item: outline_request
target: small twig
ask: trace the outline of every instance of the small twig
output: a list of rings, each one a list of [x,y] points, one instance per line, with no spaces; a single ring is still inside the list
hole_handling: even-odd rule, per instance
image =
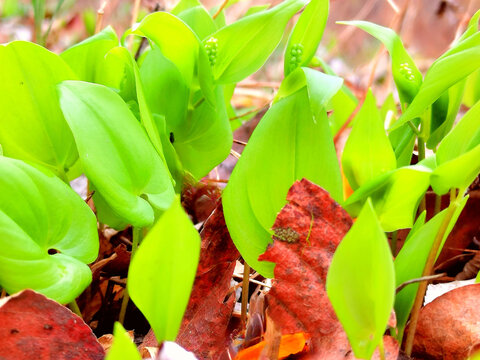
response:
[[[473,0],[469,0],[468,4],[467,9],[464,13],[458,25],[456,30],[454,39],[450,47],[456,42],[457,42],[467,25],[471,16],[470,14],[472,13],[474,9],[474,5],[475,1]]]
[[[245,261],[244,266],[244,275],[242,283],[242,292],[241,313],[241,320],[242,328],[245,328],[247,321],[247,310],[249,291],[249,279],[250,267]]]
[[[394,0],[387,0],[388,3],[397,14],[398,12],[399,14],[400,10],[398,6],[395,2]]]
[[[418,278],[413,279],[406,281],[400,285],[396,288],[396,293],[398,293],[404,288],[408,285],[415,283],[437,279],[447,275],[447,273],[442,273],[440,274],[431,275],[429,276],[425,276]]]
[[[233,142],[240,145],[246,146],[247,144],[247,143],[240,140],[234,139],[233,138]]]
[[[228,183],[228,180],[224,179],[204,179],[203,181],[209,182],[222,183]]]
[[[228,4],[229,0],[224,0],[217,11],[215,13],[212,17],[214,19],[216,19],[226,6]]]
[[[95,34],[99,33],[102,30],[103,26],[103,20],[105,9],[108,3],[108,0],[104,0],[100,7],[97,11],[97,17],[96,21]]]
[[[142,37],[141,41],[137,50],[134,57],[137,61],[140,56],[142,51],[146,45],[147,43],[147,39],[146,37]],[[160,10],[160,4],[157,2],[152,12],[152,13],[157,12]]]
[[[85,201],[87,204],[91,199],[95,193],[95,190],[93,191],[87,195],[87,199],[86,197]]]
[[[140,227],[133,227],[132,230],[132,237],[133,239],[132,244],[131,259],[133,259],[143,234],[143,229]],[[124,321],[129,300],[130,299],[127,286],[125,288],[118,320],[123,325]]]
[[[242,154],[240,154],[234,150],[232,149],[231,148],[230,153],[231,155],[238,159],[240,159],[241,155]]]
[[[131,25],[132,29],[133,27],[136,23],[138,18],[138,16],[141,0],[134,0],[133,10],[132,12]],[[134,36],[130,36],[128,40],[128,48],[132,49],[133,44]]]
[[[257,113],[265,108],[269,106],[270,102],[268,102],[263,105],[259,107],[246,112],[237,116],[233,117],[229,119],[231,121],[242,118],[253,113]]]

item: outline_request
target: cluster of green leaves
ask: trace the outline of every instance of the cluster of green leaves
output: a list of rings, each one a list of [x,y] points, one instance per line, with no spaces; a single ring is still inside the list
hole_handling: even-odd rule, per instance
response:
[[[159,341],[175,339],[188,301],[199,258],[200,237],[180,205],[179,195],[186,177],[202,178],[227,157],[231,148],[234,110],[230,102],[236,83],[260,69],[279,44],[289,20],[304,7],[290,35],[285,50],[283,80],[273,102],[255,130],[231,176],[222,198],[226,222],[233,240],[246,262],[265,277],[274,277],[274,263],[257,261],[271,241],[274,218],[285,204],[287,191],[296,180],[307,178],[321,186],[357,220],[336,251],[327,280],[327,292],[358,358],[370,358],[378,345],[382,350],[382,337],[393,306],[398,318],[398,335],[401,339],[419,285],[409,285],[395,295],[395,286],[422,275],[431,251],[436,257],[468,198],[463,195],[480,170],[480,76],[480,36],[477,11],[464,35],[429,68],[424,78],[393,30],[360,20],[346,23],[361,28],[383,42],[392,59],[392,74],[400,99],[401,117],[391,96],[379,110],[373,93],[369,91],[356,117],[341,160],[344,175],[354,193],[344,200],[342,178],[333,140],[359,102],[322,60],[314,58],[328,17],[328,0],[286,0],[272,8],[254,7],[238,20],[227,25],[223,11],[215,18],[196,0],[181,0],[170,13],[160,11],[149,15],[120,38],[110,27],[57,55],[33,43],[17,41],[0,46],[0,112],[1,176],[0,227],[4,249],[0,257],[0,284],[9,294],[30,287],[64,304],[72,301],[90,284],[91,273],[87,265],[98,255],[97,221],[117,229],[133,226],[134,250],[146,233],[132,259],[127,288],[132,299],[148,319]],[[457,193],[449,207],[426,222],[425,211],[416,217],[422,199],[429,186],[438,194]],[[139,357],[120,325],[115,326],[116,341],[108,359]],[[82,173],[88,178],[97,217],[68,185]],[[406,243],[394,261],[384,233],[411,227]],[[125,45],[129,36],[145,39],[146,47],[136,59]],[[462,102],[471,109],[453,126]],[[414,145],[418,144],[419,162],[410,166]],[[435,154],[424,158],[425,146]],[[383,121],[391,118],[387,132]],[[321,67],[323,72],[313,69],[312,63]]]
[[[133,226],[134,250],[127,285],[128,293],[148,319],[159,341],[175,339],[190,293],[199,257],[200,237],[180,205],[179,196],[186,178],[200,179],[227,157],[232,145],[232,125],[228,117],[237,115],[229,102],[237,83],[260,69],[281,41],[288,21],[307,4],[307,0],[287,0],[272,8],[254,7],[238,20],[227,26],[223,11],[214,19],[198,0],[181,0],[171,12],[157,12],[149,15],[120,38],[110,27],[57,55],[36,44],[16,41],[0,46],[0,141],[2,152],[0,156],[1,185],[0,218],[4,252],[0,255],[0,286],[10,293],[32,288],[62,303],[72,302],[91,283],[91,273],[87,265],[95,260],[98,250],[97,222],[118,229]],[[340,175],[325,109],[328,101],[341,86],[341,79],[306,68],[315,52],[326,22],[328,1],[316,0],[308,4],[290,38],[285,73],[290,75],[278,95],[265,130],[276,129],[270,138],[289,136],[290,148],[279,147],[284,155],[297,154],[287,166],[293,175],[280,182],[276,199],[282,198],[294,179],[305,176],[321,183],[341,200]],[[70,181],[85,173],[96,210],[96,215],[70,187]],[[137,59],[126,45],[128,36],[146,39]],[[327,162],[331,172],[320,172],[310,159],[311,150]],[[43,22],[45,1],[33,1],[37,25]],[[261,211],[262,223],[266,226],[281,203],[277,202],[271,209]],[[265,195],[257,191],[251,198],[258,207]],[[306,136],[317,146],[303,146],[298,140]],[[125,344],[120,326],[115,326],[119,344]],[[323,24],[320,29],[313,26],[319,13]],[[299,122],[291,122],[290,116],[300,110]],[[281,125],[276,123],[284,111],[288,111]],[[112,350],[111,357],[117,352],[123,358],[123,350]],[[324,137],[325,141],[317,143],[317,137]]]

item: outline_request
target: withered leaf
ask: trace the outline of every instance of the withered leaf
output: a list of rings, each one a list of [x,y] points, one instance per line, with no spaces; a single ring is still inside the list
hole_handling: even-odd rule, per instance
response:
[[[60,360],[64,359],[89,360],[100,360],[104,358],[104,350],[88,326],[84,323],[82,319],[63,306],[32,290],[25,290],[17,294],[3,299],[0,308],[0,359],[7,360],[29,359],[33,357],[38,360],[46,360],[53,359]]]

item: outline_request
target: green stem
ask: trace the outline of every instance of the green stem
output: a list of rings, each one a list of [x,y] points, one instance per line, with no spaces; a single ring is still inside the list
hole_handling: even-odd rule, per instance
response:
[[[435,261],[447,229],[459,204],[462,193],[460,193],[458,197],[453,196],[456,192],[453,188],[450,193],[451,199],[447,212],[440,226],[438,233],[437,233],[427,259],[422,276],[423,277],[428,276],[432,274]],[[422,281],[419,285],[414,304],[412,309],[410,323],[405,345],[405,352],[407,356],[411,356],[413,346],[413,342],[419,315],[419,312],[421,308],[426,291],[428,281]]]
[[[384,347],[383,340],[383,336],[380,340],[379,347],[380,359],[382,360],[386,360]]]
[[[132,246],[131,257],[130,261],[133,261],[132,260],[140,242],[143,234],[143,229],[140,227],[132,227]],[[123,325],[129,300],[129,296],[127,286],[125,288],[120,311],[118,321]],[[127,277],[127,281],[128,283],[128,279]]]
[[[57,5],[51,18],[50,19],[49,25],[45,33],[44,33],[42,38],[45,44],[47,43],[47,39],[52,27],[53,23],[53,22],[65,0],[58,0]]]
[[[78,305],[75,299],[73,301],[68,304],[68,306],[70,310],[81,318],[83,319],[83,317]]]
[[[248,303],[249,287],[250,267],[245,261],[244,264],[243,280],[242,285],[242,292],[241,313],[241,323],[244,328],[246,326],[247,316],[247,307]]]
[[[418,157],[418,162],[419,162],[425,159],[425,143],[422,137],[418,137],[417,139]],[[419,213],[421,213],[426,210],[426,198],[425,196],[421,199],[419,207]]]

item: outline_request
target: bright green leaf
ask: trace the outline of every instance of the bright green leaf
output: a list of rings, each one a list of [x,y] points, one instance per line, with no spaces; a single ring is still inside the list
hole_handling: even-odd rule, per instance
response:
[[[284,67],[284,73],[286,77],[292,71],[301,66],[307,66],[315,54],[323,34],[327,21],[329,9],[329,0],[312,0],[306,7],[298,19],[296,24],[289,38],[285,52]]]
[[[220,83],[235,83],[245,78],[258,70],[266,61],[281,40],[284,30],[290,18],[305,5],[306,0],[286,0],[274,8],[245,17],[217,31],[205,42],[206,46],[215,49],[216,56],[212,57],[214,79]]]
[[[345,175],[350,185],[354,190],[383,173],[396,168],[396,160],[395,155],[385,131],[384,124],[381,118],[377,107],[375,98],[370,89],[362,107],[354,119],[353,128],[347,140],[342,156],[342,167]]]
[[[422,83],[422,75],[412,59],[405,49],[399,36],[391,29],[366,21],[346,21],[339,24],[351,25],[355,26],[367,32],[382,42],[389,52],[392,60],[392,74],[400,97],[402,108],[407,104],[410,104],[417,93]]]
[[[55,87],[58,82],[75,78],[74,74],[60,57],[37,45],[31,43],[17,41],[6,45],[0,45],[0,129],[0,140],[5,156],[12,157],[47,167],[57,175],[65,179],[68,171],[78,159],[78,155],[72,135],[59,106]]]
[[[476,33],[457,44],[434,62],[429,69],[426,75],[423,83],[418,93],[412,102],[398,121],[393,125],[392,130],[413,119],[422,115],[426,109],[446,91],[452,86],[465,78],[480,67],[480,33]]]
[[[119,40],[113,28],[109,26],[97,34],[67,49],[60,55],[70,67],[77,75],[79,79],[90,82],[94,82],[106,85],[107,80],[106,78],[109,72],[109,67],[105,59],[106,54],[113,48],[119,45]]]
[[[308,92],[305,87],[293,94],[276,102],[267,112],[254,131],[232,174],[223,196],[223,202],[226,222],[233,240],[245,260],[257,271],[267,277],[273,277],[273,263],[257,261],[258,256],[264,252],[271,239],[271,228],[278,213],[285,204],[287,191],[295,181],[306,178],[325,188],[337,202],[342,198],[342,191],[339,167],[325,110],[314,115],[311,110]],[[329,88],[320,86],[325,92],[331,92]]]
[[[179,18],[185,22],[196,34],[200,39],[204,39],[218,29],[214,21],[208,12],[202,4],[197,0],[182,0],[172,9],[171,13]]]
[[[344,327],[356,358],[370,359],[375,349],[381,342],[394,304],[395,288],[395,275],[392,255],[385,235],[377,219],[371,201],[367,200],[357,220],[338,246],[333,257],[327,276],[326,287],[327,293],[337,316]]]
[[[22,161],[0,156],[0,189],[0,246],[2,250],[0,258],[0,285],[10,294],[28,288],[33,289],[61,303],[71,302],[84,291],[91,281],[92,276],[89,268],[86,264],[94,261],[98,254],[99,245],[95,215],[80,197],[64,183],[50,172],[44,173]],[[59,253],[48,254],[54,250]]]
[[[154,211],[162,211],[169,207],[174,195],[173,187],[167,169],[140,124],[120,97],[112,90],[101,85],[72,81],[67,81],[59,85],[61,107],[73,132],[85,173],[96,189],[95,197],[100,195],[114,211],[116,216],[133,225],[142,227],[151,225],[154,220]]]
[[[114,327],[114,338],[113,343],[106,356],[104,360],[141,360],[141,357],[137,349],[137,348],[124,328],[119,322],[115,322]]]
[[[455,127],[443,140],[439,146],[437,152],[437,162],[438,166],[433,173],[431,178],[432,186],[436,193],[441,194],[447,193],[452,188],[464,189],[471,184],[480,171],[480,102],[479,102],[467,112]]]
[[[412,227],[417,208],[420,201],[424,195],[430,184],[430,177],[432,170],[423,164],[400,168],[380,175],[365,184],[356,190],[346,201],[343,206],[349,213],[352,217],[356,217],[369,197],[371,198],[375,211],[384,231],[394,231],[399,229]]]
[[[195,276],[200,252],[200,236],[181,206],[178,196],[169,208],[160,218],[141,243],[131,263],[128,276],[127,287],[132,300],[141,311],[149,322],[160,344],[163,340],[174,341],[176,337],[189,299]]]

